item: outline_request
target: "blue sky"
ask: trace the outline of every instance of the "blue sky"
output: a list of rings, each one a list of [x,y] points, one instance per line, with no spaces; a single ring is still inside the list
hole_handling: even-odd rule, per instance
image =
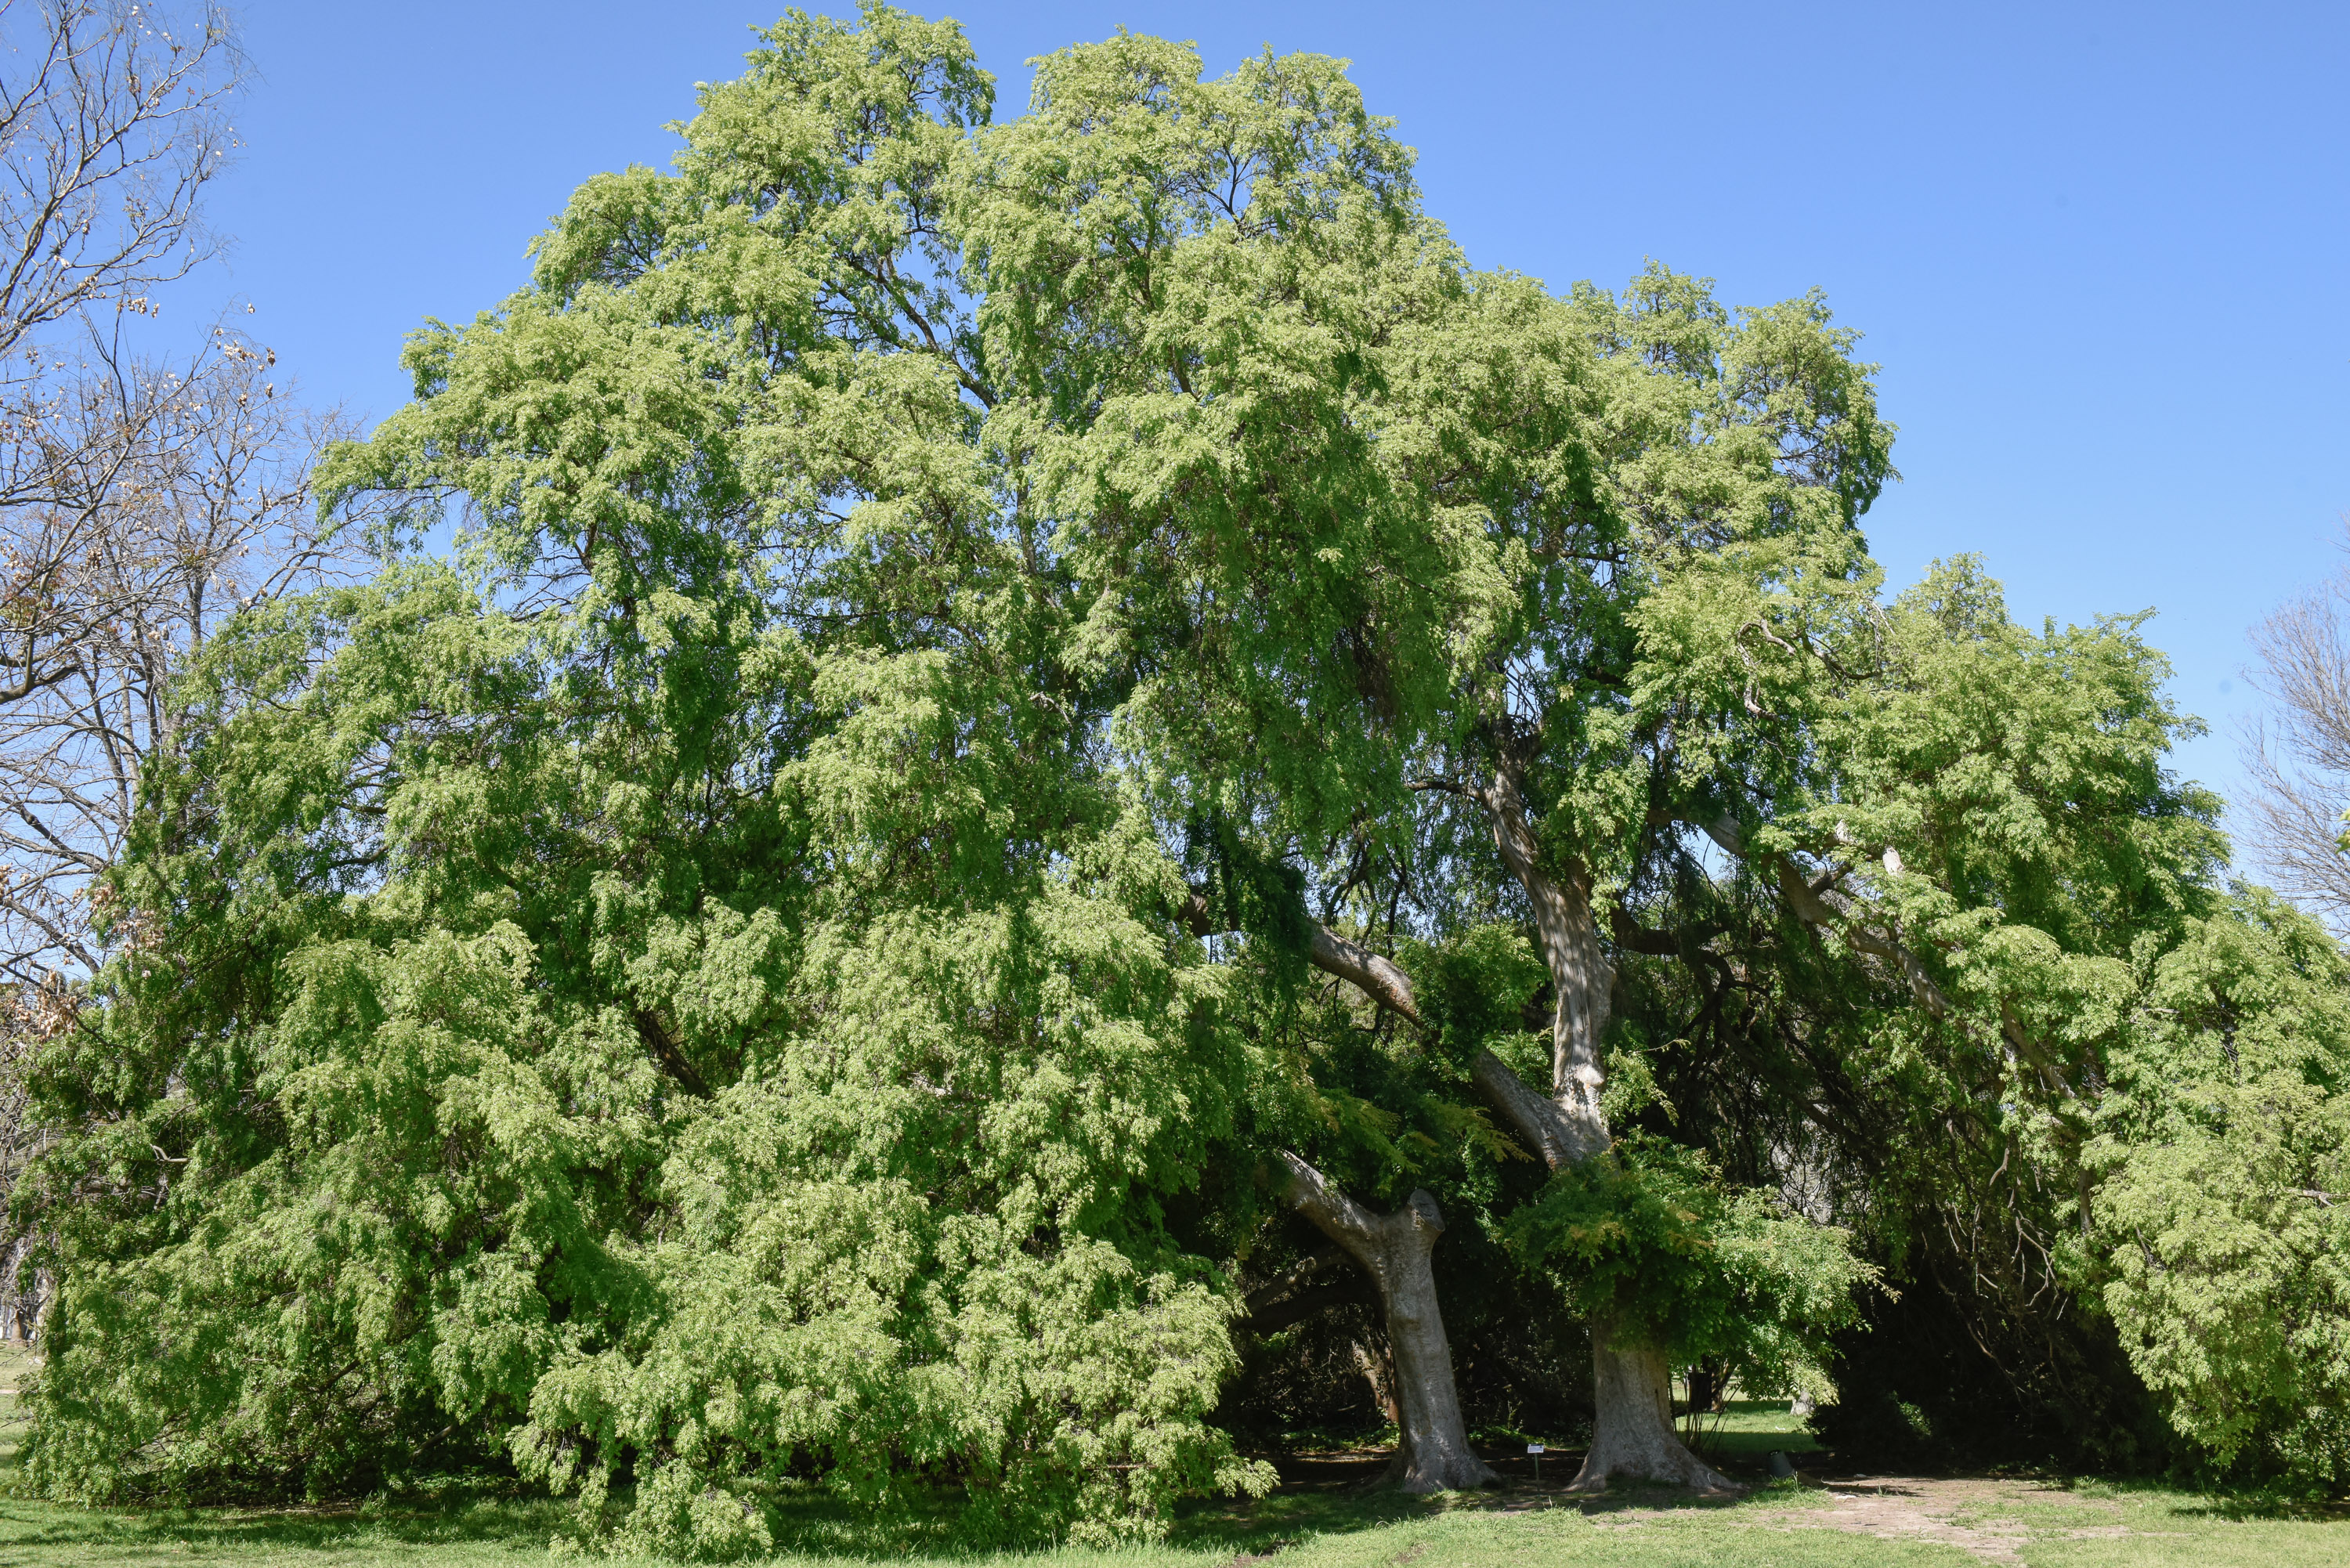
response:
[[[1024,103],[1029,57],[1121,26],[1197,41],[1214,73],[1263,45],[1347,57],[1370,104],[1419,151],[1427,202],[1481,265],[1620,286],[1649,256],[1714,278],[1729,303],[1762,303],[1818,286],[1866,339],[1904,476],[1870,515],[1870,540],[1897,586],[1940,554],[1981,552],[2025,621],[2156,607],[2152,636],[2177,661],[2177,697],[2214,728],[2181,757],[2185,772],[2226,789],[2240,777],[2234,728],[2258,703],[2243,680],[2246,628],[2284,595],[2338,566],[2350,494],[2350,5],[1222,4],[1182,3],[941,5],[964,23],[1009,114]],[[665,163],[697,82],[737,75],[755,1],[418,0],[390,5],[255,0],[237,8],[256,79],[236,119],[246,146],[212,208],[234,253],[181,290],[182,312],[236,297],[311,397],[380,419],[405,396],[396,360],[402,336],[428,315],[463,319],[524,279],[523,247],[584,176],[632,161]]]

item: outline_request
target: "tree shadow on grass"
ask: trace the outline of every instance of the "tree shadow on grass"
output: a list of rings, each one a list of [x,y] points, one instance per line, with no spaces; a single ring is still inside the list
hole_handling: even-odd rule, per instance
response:
[[[369,1561],[431,1558],[436,1549],[472,1548],[544,1556],[551,1542],[577,1527],[568,1501],[494,1494],[454,1483],[441,1490],[359,1504],[259,1508],[78,1508],[0,1496],[0,1567],[151,1561],[158,1555],[317,1555]],[[1670,1488],[1617,1488],[1596,1498],[1564,1491],[1579,1456],[1561,1453],[1549,1459],[1538,1486],[1521,1459],[1495,1451],[1503,1482],[1480,1491],[1414,1498],[1381,1484],[1388,1455],[1375,1451],[1282,1460],[1284,1485],[1261,1500],[1197,1500],[1177,1511],[1168,1544],[1241,1561],[1270,1554],[1315,1536],[1353,1534],[1459,1511],[1496,1511],[1571,1509],[1593,1515],[1631,1510],[1736,1508],[1747,1498],[1705,1498]],[[814,1492],[782,1500],[775,1552],[870,1563],[983,1558],[999,1554],[959,1533],[950,1497],[881,1521]],[[1025,1556],[1041,1543],[1001,1547],[1006,1558]]]
[[[2350,1526],[2350,1498],[2329,1498],[2286,1492],[2272,1486],[2245,1485],[2196,1492],[2177,1481],[2148,1476],[2089,1476],[2038,1471],[2002,1479],[2027,1479],[2055,1490],[2158,1508],[2177,1519],[2231,1522],[2265,1521]],[[2350,1539],[2345,1539],[2345,1551],[2350,1551]]]
[[[401,1556],[442,1547],[493,1543],[543,1553],[567,1515],[563,1504],[539,1500],[445,1498],[419,1503],[253,1509],[168,1507],[88,1509],[10,1498],[0,1500],[0,1568],[36,1562],[104,1562],[117,1555],[150,1560],[160,1552],[227,1555],[307,1552]]]
[[[1413,1498],[1381,1484],[1388,1455],[1379,1452],[1297,1456],[1279,1460],[1284,1484],[1264,1499],[1191,1503],[1180,1513],[1169,1543],[1178,1547],[1228,1549],[1235,1561],[1264,1554],[1315,1535],[1352,1533],[1459,1511],[1517,1513],[1550,1510],[1572,1511],[1588,1516],[1683,1510],[1714,1511],[1783,1504],[1796,1490],[1792,1482],[1773,1484],[1765,1472],[1748,1477],[1752,1490],[1736,1494],[1706,1495],[1674,1487],[1616,1486],[1600,1494],[1573,1494],[1565,1490],[1580,1465],[1581,1453],[1555,1451],[1545,1457],[1539,1479],[1526,1456],[1497,1449],[1480,1452],[1502,1474],[1498,1484],[1476,1490]]]
[[[2345,1552],[2350,1554],[2350,1501],[2340,1499],[2314,1499],[2260,1490],[2209,1494],[2177,1500],[2168,1511],[2181,1519],[2201,1519],[2232,1522],[2264,1521],[2327,1524],[2345,1527]]]

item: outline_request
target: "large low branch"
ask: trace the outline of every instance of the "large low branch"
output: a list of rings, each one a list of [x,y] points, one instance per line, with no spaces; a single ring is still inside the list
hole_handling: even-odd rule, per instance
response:
[[[1351,982],[1373,1000],[1415,1023],[1419,1023],[1412,983],[1404,971],[1388,959],[1317,925],[1313,934],[1310,959],[1315,967]]]
[[[1286,1149],[1276,1156],[1288,1179],[1284,1195],[1290,1203],[1351,1258],[1376,1275],[1380,1255],[1378,1219],[1329,1182],[1315,1167]]]
[[[1596,1133],[1592,1125],[1571,1116],[1555,1100],[1534,1090],[1490,1051],[1480,1051],[1471,1064],[1471,1079],[1476,1087],[1555,1171],[1607,1149],[1604,1128]]]
[[[1683,940],[1681,932],[1647,929],[1619,908],[1611,908],[1609,916],[1612,935],[1617,946],[1624,950],[1651,956],[1675,958],[1682,956]]]
[[[1314,929],[1308,957],[1314,967],[1354,984],[1374,1002],[1416,1024],[1421,1023],[1410,978],[1389,959],[1317,924]],[[1194,890],[1186,899],[1180,915],[1187,929],[1203,939],[1225,929],[1216,919],[1207,897]]]

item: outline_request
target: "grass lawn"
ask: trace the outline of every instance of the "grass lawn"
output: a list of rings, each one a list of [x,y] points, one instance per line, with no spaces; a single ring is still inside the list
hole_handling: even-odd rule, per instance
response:
[[[1363,1455],[1326,1455],[1291,1466],[1292,1484],[1253,1505],[1201,1509],[1183,1520],[1170,1544],[1153,1548],[966,1555],[837,1535],[811,1515],[806,1552],[777,1560],[795,1563],[924,1560],[934,1568],[1536,1568],[1583,1563],[1619,1568],[1842,1568],[1854,1564],[2022,1564],[2029,1568],[2261,1568],[2350,1563],[2350,1519],[2253,1516],[2224,1501],[2154,1488],[2035,1480],[1853,1476],[1819,1453],[1782,1407],[1736,1407],[1708,1440],[1718,1464],[1759,1480],[1771,1448],[1795,1452],[1803,1476],[1722,1501],[1651,1491],[1570,1500],[1558,1490],[1573,1472],[1564,1455],[1548,1459],[1538,1488],[1522,1455],[1504,1460],[1505,1485],[1476,1496],[1417,1501],[1361,1488],[1378,1465]],[[68,1568],[216,1562],[248,1568],[385,1563],[436,1568],[544,1562],[562,1512],[549,1504],[451,1498],[428,1506],[269,1511],[78,1510],[0,1495],[0,1568]],[[0,1484],[5,1484],[19,1434],[13,1394],[0,1396]],[[26,1366],[21,1354],[0,1347],[0,1386],[13,1390]]]

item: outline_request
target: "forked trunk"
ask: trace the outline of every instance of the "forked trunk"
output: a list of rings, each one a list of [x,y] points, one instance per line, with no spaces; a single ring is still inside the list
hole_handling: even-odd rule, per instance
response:
[[[1669,1371],[1661,1352],[1635,1344],[1615,1345],[1607,1327],[1593,1324],[1596,1421],[1591,1449],[1569,1490],[1604,1491],[1611,1477],[1684,1485],[1706,1491],[1735,1490],[1735,1485],[1690,1452],[1675,1432],[1670,1403]]]
[[[1434,1197],[1420,1189],[1393,1214],[1375,1215],[1341,1193],[1303,1158],[1284,1152],[1291,1203],[1350,1255],[1374,1281],[1383,1307],[1392,1360],[1399,1445],[1388,1479],[1410,1493],[1479,1487],[1499,1479],[1476,1455],[1467,1439],[1433,1278],[1431,1253],[1444,1223]]]
[[[1483,1486],[1500,1479],[1475,1454],[1467,1438],[1433,1277],[1431,1253],[1444,1223],[1434,1197],[1419,1189],[1394,1214],[1378,1216],[1353,1202],[1301,1158],[1284,1151],[1289,1200],[1358,1264],[1374,1283],[1388,1329],[1390,1376],[1381,1400],[1398,1424],[1400,1443],[1388,1480],[1414,1494]],[[1389,960],[1324,928],[1315,928],[1309,954],[1313,964],[1356,985],[1380,1005],[1419,1023],[1409,978]],[[1217,929],[1212,907],[1195,890],[1183,904],[1180,918],[1195,935],[1207,936]]]
[[[1608,1017],[1613,976],[1593,914],[1589,869],[1572,861],[1557,875],[1550,869],[1523,799],[1516,765],[1505,759],[1481,794],[1502,857],[1528,897],[1556,997],[1551,1094],[1540,1095],[1490,1053],[1481,1053],[1472,1068],[1472,1081],[1555,1170],[1591,1158],[1611,1158],[1612,1139],[1601,1106],[1600,1044]],[[1593,1324],[1596,1418],[1592,1449],[1574,1485],[1576,1490],[1601,1490],[1613,1476],[1720,1490],[1734,1486],[1688,1450],[1673,1429],[1668,1370],[1661,1352],[1618,1337],[1613,1324]]]

